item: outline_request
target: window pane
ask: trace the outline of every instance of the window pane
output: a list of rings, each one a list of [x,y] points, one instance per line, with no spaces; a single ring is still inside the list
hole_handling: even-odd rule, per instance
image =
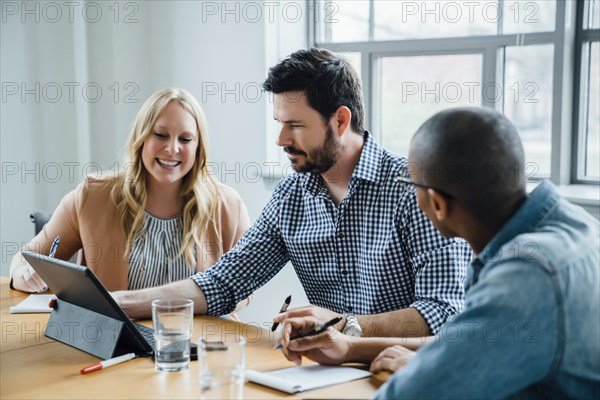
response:
[[[511,34],[518,33],[545,32],[555,30],[556,10],[556,1],[548,0],[535,1],[511,0],[505,0],[503,4],[502,20],[503,22],[503,33]]]
[[[536,46],[506,47],[505,52],[503,103],[505,115],[515,124],[523,142],[527,167],[526,173],[528,178],[537,177],[549,177],[550,173],[551,142],[552,88],[553,58],[553,45],[540,45]]]
[[[600,29],[600,0],[587,0],[585,5],[584,24],[584,29]]]
[[[315,12],[321,29],[319,37],[321,43],[360,42],[369,41],[369,1],[364,0],[322,1],[315,1]]]
[[[584,137],[585,153],[585,169],[584,174],[585,178],[589,179],[600,180],[600,88],[600,59],[599,55],[600,47],[600,41],[584,45],[589,53],[588,59],[589,63],[586,69],[589,71],[589,83],[587,86],[587,91],[582,106],[586,108],[586,117]]]
[[[390,40],[418,38],[455,37],[477,35],[493,35],[497,33],[497,25],[499,13],[498,1],[482,1],[374,1],[374,40]]]
[[[481,106],[481,98],[482,54],[462,54],[458,55],[409,56],[382,58],[380,62],[379,100],[380,108],[379,121],[381,121],[382,144],[391,151],[403,155],[407,155],[408,147],[411,138],[421,124],[435,113],[449,107],[468,106]]]

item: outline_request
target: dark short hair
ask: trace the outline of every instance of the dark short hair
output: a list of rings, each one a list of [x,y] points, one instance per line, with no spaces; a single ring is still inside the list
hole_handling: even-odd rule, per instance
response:
[[[357,73],[348,61],[325,49],[312,48],[307,50],[300,50],[295,52],[275,66],[269,69],[268,77],[262,85],[264,90],[276,94],[293,91],[301,91],[305,93],[309,105],[321,114],[326,122],[341,105],[349,108],[351,112],[351,125],[354,131],[361,134],[364,130],[364,109],[360,79]]]
[[[514,125],[502,114],[490,108],[480,108],[468,107],[450,109],[435,114],[421,126],[411,140],[410,151],[411,162],[417,162],[412,167],[420,172],[415,180],[447,192],[460,199],[472,214],[483,220],[488,220],[499,211],[512,204],[514,199],[525,194],[524,152],[521,141]]]

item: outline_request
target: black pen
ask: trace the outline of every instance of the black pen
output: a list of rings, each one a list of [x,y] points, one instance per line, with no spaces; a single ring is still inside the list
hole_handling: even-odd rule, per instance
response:
[[[56,251],[60,241],[60,236],[56,236],[56,237],[51,246],[50,252],[49,253],[49,257],[50,257],[54,258]]]
[[[289,295],[285,300],[279,312],[280,314],[286,311],[291,301],[291,295]],[[277,328],[279,324],[280,323],[274,322],[271,328],[271,331],[274,332]]]
[[[343,319],[340,317],[336,317],[329,321],[324,324],[320,324],[307,331],[296,335],[290,338],[290,341],[305,337],[317,335],[322,333],[326,331],[330,327],[336,324]],[[275,349],[280,349],[284,346],[280,343],[273,348]]]

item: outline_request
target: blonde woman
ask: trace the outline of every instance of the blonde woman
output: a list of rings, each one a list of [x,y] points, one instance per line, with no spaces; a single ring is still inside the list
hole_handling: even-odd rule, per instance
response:
[[[100,177],[88,177],[74,190],[64,197],[43,229],[25,248],[47,255],[53,241],[58,235],[62,238],[54,256],[66,260],[82,248],[81,262],[93,270],[109,291],[138,289],[156,286],[186,278],[211,266],[226,252],[231,249],[249,226],[249,218],[245,206],[236,192],[227,186],[217,183],[207,170],[207,129],[204,115],[199,105],[192,95],[182,89],[164,89],[153,94],[143,105],[138,113],[128,140],[125,164],[122,172]],[[47,289],[45,283],[18,253],[13,259],[10,271],[12,288],[28,292],[39,292]]]

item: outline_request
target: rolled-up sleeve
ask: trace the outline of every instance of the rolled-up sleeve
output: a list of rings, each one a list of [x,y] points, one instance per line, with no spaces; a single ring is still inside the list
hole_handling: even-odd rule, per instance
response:
[[[414,301],[409,307],[417,309],[426,321],[432,333],[436,334],[449,317],[461,311],[464,304],[464,284],[467,268],[472,258],[472,252],[467,242],[458,238],[449,239],[442,237],[439,232],[432,224],[418,207],[415,196],[411,196],[409,202],[411,206],[406,208],[405,246],[408,250],[415,278]]]

